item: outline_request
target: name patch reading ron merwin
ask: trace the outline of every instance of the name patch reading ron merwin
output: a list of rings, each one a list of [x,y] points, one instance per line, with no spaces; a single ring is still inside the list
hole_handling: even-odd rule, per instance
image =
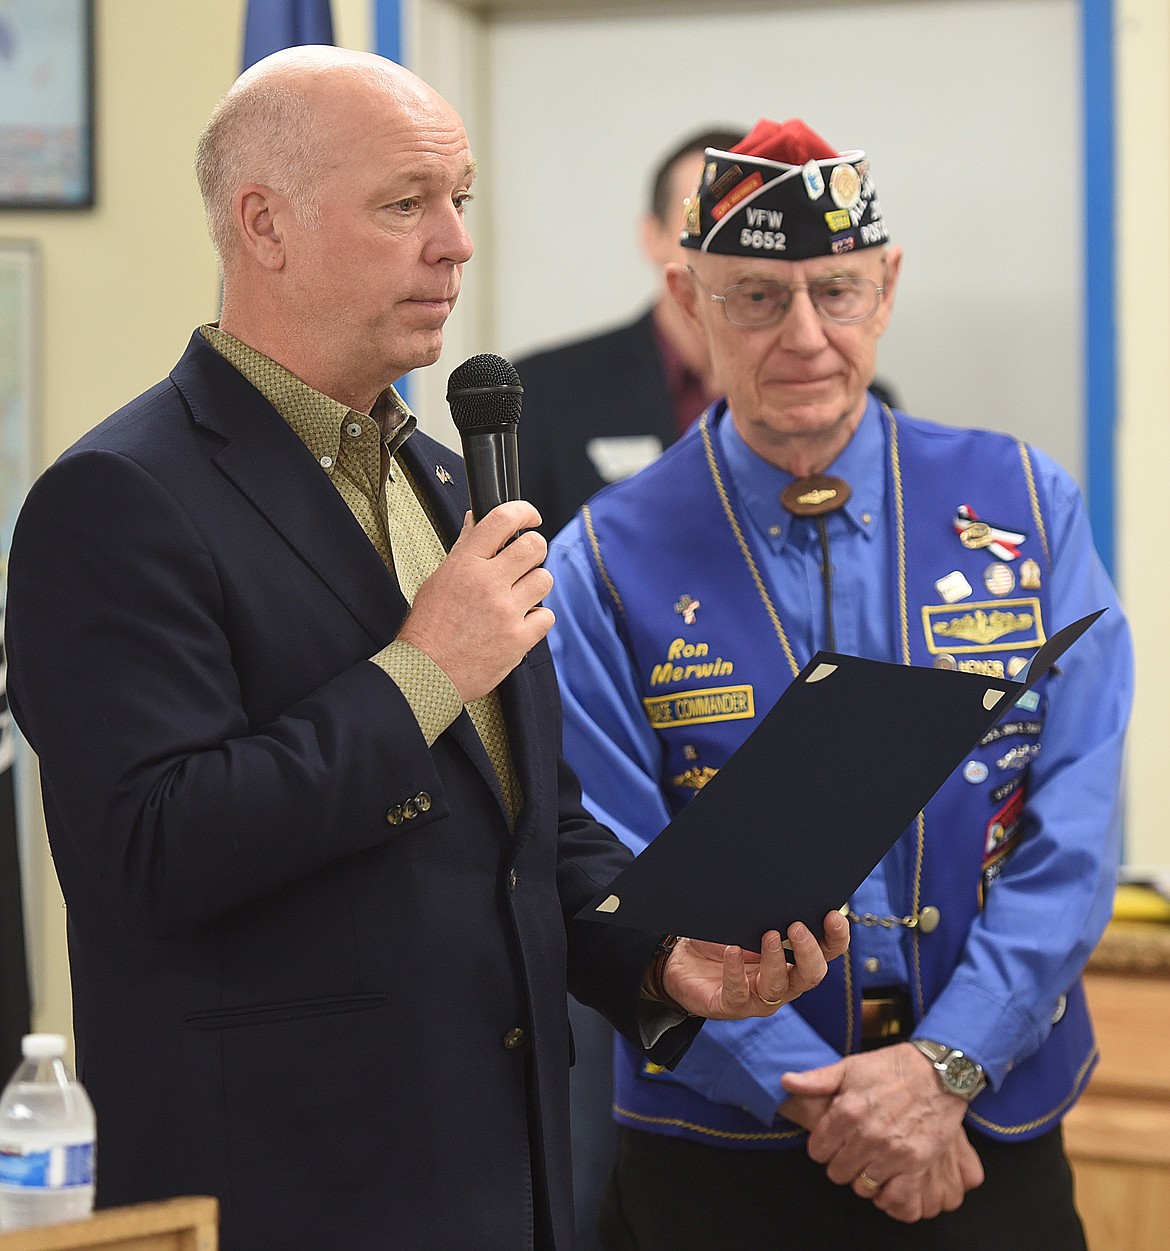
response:
[[[664,696],[644,698],[643,702],[651,725],[657,729],[686,725],[753,718],[755,714],[753,686],[746,685],[681,692]]]
[[[716,678],[730,676],[734,670],[734,663],[719,656],[711,658],[709,644],[703,641],[689,642],[680,637],[670,643],[665,661],[654,666],[650,674],[649,682],[651,686],[683,681]],[[689,600],[695,607],[699,606],[698,601]]]

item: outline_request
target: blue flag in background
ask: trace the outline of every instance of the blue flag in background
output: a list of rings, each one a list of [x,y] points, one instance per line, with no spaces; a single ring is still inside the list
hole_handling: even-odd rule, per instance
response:
[[[330,0],[248,0],[246,13],[242,70],[246,69],[266,56],[285,48],[310,44],[332,44],[334,40]]]

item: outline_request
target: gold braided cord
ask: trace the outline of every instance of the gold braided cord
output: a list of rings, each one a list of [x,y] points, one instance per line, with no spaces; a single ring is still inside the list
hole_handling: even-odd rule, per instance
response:
[[[1057,1107],[1043,1116],[1019,1125],[1006,1126],[991,1121],[970,1110],[967,1115],[970,1120],[989,1130],[1003,1134],[1016,1135],[1031,1131],[1055,1120],[1065,1112],[1079,1096],[1086,1074],[1099,1055],[1098,1049],[1094,1047],[1078,1071],[1074,1080],[1073,1089]]]
[[[889,406],[883,405],[890,433],[890,458],[896,520],[900,639],[903,661],[906,666],[911,665],[907,603],[905,520],[903,483],[901,472],[897,422]],[[925,814],[920,811],[916,819],[916,846],[914,879],[912,897],[912,915],[918,917],[921,901],[921,886],[925,845]],[[923,1016],[925,1010],[921,971],[921,938],[919,929],[915,926],[911,931],[911,946],[918,1013]]]
[[[708,414],[704,414],[699,424],[710,474],[729,524],[794,676],[798,676],[799,669],[778,613],[771,599],[734,511],[714,454]],[[897,423],[889,407],[883,405],[889,428],[891,478],[893,485],[896,528],[898,600],[900,640],[902,663],[911,665],[907,603],[905,517]],[[852,956],[847,952],[843,958],[846,1023],[846,1054],[852,1053],[855,1034]],[[913,913],[918,916],[925,845],[925,822],[923,814],[919,812],[917,819],[916,853],[913,892]],[[914,971],[920,1014],[923,1010],[920,943],[919,933],[916,927],[911,930]]]
[[[901,927],[912,929],[921,923],[920,918],[914,914],[907,915],[902,917],[890,916],[881,917],[871,913],[857,914],[851,910],[846,915],[850,921],[867,928],[879,928],[891,929]]]
[[[650,1116],[632,1112],[615,1103],[612,1107],[613,1112],[622,1117],[648,1124],[663,1125],[689,1130],[719,1139],[749,1142],[760,1142],[793,1139],[806,1133],[802,1128],[789,1131],[773,1131],[756,1133],[721,1131],[678,1118]]]
[[[924,855],[925,835],[925,823],[924,812],[920,811],[916,819],[916,856],[912,903],[914,915],[918,915],[920,906],[921,884]],[[925,1015],[925,1004],[922,986],[921,947],[920,929],[916,926],[911,932],[913,965],[918,1012],[920,1016]]]
[[[600,575],[611,595],[619,612],[624,615],[625,610],[620,596],[608,573],[601,555],[599,544],[593,524],[591,509],[586,504],[582,510],[583,519],[593,555]]]
[[[778,638],[794,677],[799,675],[800,670],[782,625],[732,507],[715,458],[711,439],[708,414],[704,413],[699,426],[712,479],[731,529],[749,570],[751,576]]]
[[[1046,567],[1051,572],[1052,560],[1045,526],[1039,503],[1030,454],[1026,445],[1021,441],[1017,441],[1018,448],[1026,480],[1029,499],[1034,521],[1044,552]]]
[[[899,452],[897,423],[889,407],[883,404],[883,409],[887,417],[890,436],[890,456],[894,495],[897,542],[897,572],[899,592],[899,618],[903,665],[911,665],[906,596],[906,561],[904,501]]]

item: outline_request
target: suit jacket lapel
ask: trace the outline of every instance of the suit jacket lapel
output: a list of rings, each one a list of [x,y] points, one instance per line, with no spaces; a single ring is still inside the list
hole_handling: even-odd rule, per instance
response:
[[[467,490],[462,461],[449,450],[417,429],[401,448],[399,456],[424,497],[436,522],[443,545],[449,551],[459,534],[467,508]],[[483,777],[495,797],[503,815],[508,816],[507,806],[495,768],[468,713],[464,710],[447,731],[461,747]],[[511,744],[514,735],[509,721],[509,740]]]
[[[219,437],[222,446],[213,454],[218,466],[368,631],[372,654],[392,639],[409,608],[395,580],[334,486],[295,433],[265,398],[197,332],[170,376],[186,400],[196,423]],[[467,506],[466,484],[461,458],[417,430],[398,453],[429,504],[445,548],[449,550],[459,533]],[[469,715],[464,710],[448,731],[480,772],[505,813],[506,805],[495,770]],[[509,737],[521,783],[528,795],[521,726],[526,718],[508,716]]]
[[[409,471],[427,499],[438,524],[445,548],[450,549],[461,529],[469,501],[463,462],[448,449],[417,430],[402,448],[401,456]],[[538,779],[533,767],[538,751],[538,736],[527,656],[498,688],[508,733],[509,745],[527,809],[532,811]],[[494,768],[469,717],[464,712],[449,729],[484,775],[504,812],[507,808]],[[515,829],[520,838],[525,828],[522,813]]]
[[[218,466],[368,631],[374,652],[391,640],[408,608],[394,579],[332,483],[291,428],[256,389],[197,333],[171,376],[187,402],[196,423],[219,436],[223,445],[212,456]]]

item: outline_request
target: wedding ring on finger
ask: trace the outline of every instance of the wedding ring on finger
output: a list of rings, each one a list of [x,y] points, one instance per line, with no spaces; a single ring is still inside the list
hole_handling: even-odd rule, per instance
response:
[[[873,1193],[880,1189],[883,1183],[876,1181],[869,1175],[867,1171],[862,1170],[857,1179],[865,1188],[868,1192]]]
[[[781,1005],[784,1001],[783,996],[775,1000],[767,999],[757,990],[756,993],[761,1002],[770,1007],[776,1007]]]

